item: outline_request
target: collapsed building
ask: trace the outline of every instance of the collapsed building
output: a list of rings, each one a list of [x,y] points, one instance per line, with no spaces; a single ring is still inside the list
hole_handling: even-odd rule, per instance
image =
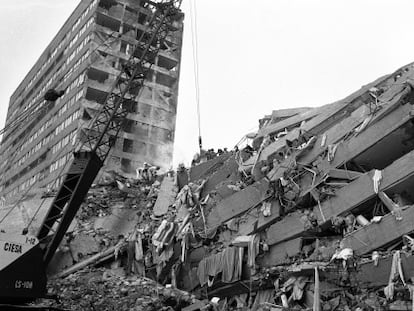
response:
[[[159,175],[144,165],[135,177],[135,170],[147,159],[160,166],[170,161],[174,127],[182,27],[181,20],[172,26],[174,33],[163,46],[140,98],[128,102],[128,119],[107,164],[111,172],[103,172],[97,179],[49,266],[51,284],[76,310],[76,300],[108,309],[109,299],[101,299],[111,291],[113,300],[128,297],[128,307],[135,307],[142,293],[133,291],[138,284],[160,283],[172,290],[165,296],[174,296],[172,309],[189,311],[201,309],[332,310],[412,310],[414,227],[413,195],[410,190],[413,183],[413,64],[408,65],[363,87],[343,100],[317,108],[296,108],[275,111],[259,121],[259,132],[247,135],[252,143],[229,151],[201,155],[190,169],[180,166],[177,171]],[[82,2],[13,96],[8,114],[8,128],[2,141],[1,192],[7,200],[36,183],[40,188],[56,186],[57,171],[73,153],[70,141],[79,138],[74,133],[93,117],[100,102],[145,25],[145,16],[151,13],[138,1],[116,1],[103,0]],[[24,228],[35,234],[52,198],[36,198],[20,204],[17,210],[7,206],[0,209],[1,220],[10,215],[12,220],[0,228],[12,234]],[[35,119],[18,130],[15,126],[52,85],[66,90],[61,98],[47,106],[45,100],[37,107]],[[97,291],[89,293],[85,279]],[[63,155],[53,160],[57,152]],[[82,290],[88,291],[82,298]]]
[[[187,168],[181,165],[177,171],[151,179],[143,175],[139,180],[110,175],[91,190],[78,219],[77,229],[71,230],[71,237],[66,241],[70,256],[63,249],[55,255],[52,274],[62,279],[89,265],[108,265],[125,273],[150,278],[169,287],[179,289],[197,297],[176,308],[188,311],[202,309],[237,310],[412,310],[414,281],[414,215],[412,189],[414,180],[413,79],[414,65],[410,64],[369,84],[342,100],[322,107],[279,110],[260,120],[260,129],[254,136],[250,135],[251,145],[224,152]],[[126,252],[124,259],[114,259],[114,252]],[[112,233],[112,244],[99,230]],[[90,234],[94,236],[95,242],[85,242]]]

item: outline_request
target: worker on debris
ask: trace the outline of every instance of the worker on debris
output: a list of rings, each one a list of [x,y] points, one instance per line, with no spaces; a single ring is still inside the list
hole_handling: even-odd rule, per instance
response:
[[[45,93],[44,98],[46,101],[50,101],[55,102],[56,100],[64,95],[65,91],[61,90],[62,91],[57,91],[54,89],[50,89]]]
[[[137,178],[138,180],[142,180],[146,182],[150,183],[154,182],[157,176],[157,171],[161,168],[157,166],[152,166],[150,165],[146,162],[144,162],[142,168],[139,168],[136,170],[137,174]]]
[[[191,163],[191,166],[193,166],[197,165],[200,161],[200,155],[201,154],[197,153],[193,156],[193,159]]]
[[[214,158],[215,156],[216,158],[216,154],[213,148],[209,149],[206,153],[206,156],[207,160],[210,160]]]
[[[181,163],[178,165],[175,183],[177,186],[179,191],[186,185],[188,184],[189,178],[189,173],[187,169],[185,167],[183,163]]]
[[[194,166],[207,161],[207,151],[206,151],[203,149],[201,149],[200,153],[197,153],[195,154],[191,163],[191,166]]]

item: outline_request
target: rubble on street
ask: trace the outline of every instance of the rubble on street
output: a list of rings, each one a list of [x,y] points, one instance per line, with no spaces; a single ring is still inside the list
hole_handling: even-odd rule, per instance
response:
[[[57,302],[43,301],[42,305],[54,306],[66,310],[154,310],[172,310],[179,309],[197,302],[197,299],[191,294],[172,288],[166,288],[147,278],[134,276],[126,277],[123,268],[113,269],[96,268],[79,271],[63,279],[53,279],[50,283],[50,291],[60,293]]]
[[[136,178],[128,178],[115,174],[106,174],[90,191],[77,217],[77,226],[68,233],[51,266],[50,274],[55,276],[50,282],[50,290],[58,295],[62,307],[71,310],[274,310],[414,310],[414,202],[413,190],[414,176],[414,64],[410,64],[363,87],[343,100],[317,108],[295,108],[275,111],[261,120],[259,131],[245,139],[247,143],[230,151],[210,149],[197,155],[191,167],[180,165],[177,171],[161,174],[154,168],[149,175],[139,169]]]

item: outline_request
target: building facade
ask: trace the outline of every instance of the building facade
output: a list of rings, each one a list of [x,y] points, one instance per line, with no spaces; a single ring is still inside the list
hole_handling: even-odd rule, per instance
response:
[[[0,148],[0,195],[9,202],[33,188],[53,189],[58,187],[66,165],[70,161],[79,130],[87,126],[105,100],[106,96],[120,71],[121,66],[129,57],[138,38],[147,30],[146,25],[153,12],[141,0],[82,0],[10,98],[5,128]],[[172,159],[178,90],[183,24],[183,15],[175,23],[152,66],[149,77],[139,93],[134,90],[129,91],[136,99],[127,103],[128,115],[123,128],[105,164],[104,170],[113,170],[125,175],[135,175],[136,168],[147,162],[165,169],[170,167]],[[48,89],[64,90],[64,95],[54,103],[47,102],[42,98]]]

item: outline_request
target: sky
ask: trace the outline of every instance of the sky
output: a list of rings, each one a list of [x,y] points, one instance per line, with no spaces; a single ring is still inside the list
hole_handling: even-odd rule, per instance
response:
[[[183,0],[182,9],[186,13],[179,91],[174,153],[174,164],[181,162],[188,164],[198,149],[198,128],[194,76],[194,65],[191,35],[190,1],[196,1],[201,128],[204,148],[231,148],[246,134],[257,129],[259,119],[277,109],[297,107],[314,107],[340,100],[376,78],[392,72],[414,60],[414,40],[412,40],[414,1],[408,0]],[[0,129],[4,126],[9,98],[51,40],[77,5],[80,0],[0,0]]]

